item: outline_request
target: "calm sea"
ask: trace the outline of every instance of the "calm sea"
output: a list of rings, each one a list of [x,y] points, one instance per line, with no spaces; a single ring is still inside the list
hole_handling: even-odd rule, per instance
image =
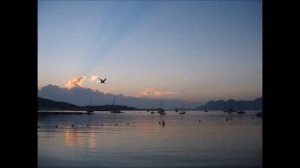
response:
[[[153,168],[158,167],[167,167],[174,168],[178,167],[219,168],[257,168],[262,167],[262,118],[256,117],[256,112],[247,111],[246,114],[242,114],[232,113],[228,114],[221,111],[211,111],[207,112],[199,111],[187,111],[185,115],[181,115],[173,111],[166,111],[166,115],[153,114],[145,111],[125,111],[125,113],[115,114],[103,111],[90,115],[84,114],[80,115],[74,114],[38,114],[38,167],[43,168],[98,168],[105,167],[109,168],[122,167],[149,167]],[[165,127],[158,123],[162,120],[165,120]]]

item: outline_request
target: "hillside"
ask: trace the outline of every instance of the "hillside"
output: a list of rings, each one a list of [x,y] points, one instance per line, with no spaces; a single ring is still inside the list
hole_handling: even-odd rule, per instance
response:
[[[56,101],[39,97],[38,98],[38,110],[83,110],[92,109],[96,111],[109,111],[112,109],[119,108],[117,109],[124,110],[138,110],[134,107],[132,107],[117,105],[111,105],[93,106],[77,106],[73,104],[69,103]]]
[[[196,110],[222,110],[231,108],[239,110],[262,110],[262,98],[257,98],[253,100],[246,100],[239,101],[231,99],[227,101],[222,100],[214,101],[210,101],[204,105],[197,107]]]
[[[38,98],[38,110],[80,110],[80,107],[69,103],[64,102],[60,102],[47,99],[39,97]]]

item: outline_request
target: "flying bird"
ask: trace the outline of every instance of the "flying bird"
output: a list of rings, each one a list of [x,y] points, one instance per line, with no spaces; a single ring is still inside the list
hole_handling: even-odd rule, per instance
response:
[[[98,78],[99,79],[101,83],[105,83],[106,79],[105,77],[104,79]]]

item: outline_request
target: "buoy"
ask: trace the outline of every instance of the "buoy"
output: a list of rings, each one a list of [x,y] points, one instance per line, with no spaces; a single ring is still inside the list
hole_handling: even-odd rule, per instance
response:
[[[117,126],[119,124],[116,123],[115,125]]]
[[[57,128],[59,126],[56,125],[55,127]]]

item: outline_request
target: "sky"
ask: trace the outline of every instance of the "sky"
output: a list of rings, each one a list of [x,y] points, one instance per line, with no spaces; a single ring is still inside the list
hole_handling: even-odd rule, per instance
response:
[[[194,102],[202,102],[219,99],[252,99],[262,96],[262,2],[258,0],[214,1],[99,1],[62,1],[38,0],[38,87],[41,88],[51,84],[64,88],[71,89],[75,87],[91,88],[105,93],[120,94],[135,97],[145,97],[165,99],[173,98]],[[98,77],[107,79],[104,84],[99,83]]]

